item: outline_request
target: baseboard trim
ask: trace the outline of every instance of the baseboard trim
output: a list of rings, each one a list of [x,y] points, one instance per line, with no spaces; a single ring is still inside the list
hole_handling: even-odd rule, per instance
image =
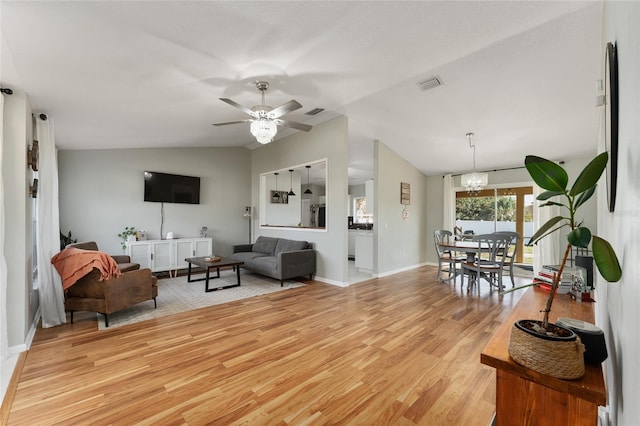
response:
[[[22,371],[26,361],[27,354],[26,350],[17,356],[17,360],[14,366],[12,374],[7,389],[2,398],[2,404],[0,407],[0,424],[4,425],[8,424],[8,420],[11,409]]]
[[[340,287],[348,287],[350,283],[346,282],[342,282],[328,279],[323,277],[319,277],[315,276],[313,280],[318,281],[328,284]]]
[[[399,273],[419,268],[425,266],[429,265],[429,263],[425,262],[417,264],[416,264],[401,268],[396,269],[394,270],[381,273],[379,273],[375,276],[380,278]]]

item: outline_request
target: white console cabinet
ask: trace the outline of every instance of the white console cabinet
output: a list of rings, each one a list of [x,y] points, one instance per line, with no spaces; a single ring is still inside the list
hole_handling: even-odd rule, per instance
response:
[[[171,271],[189,267],[184,258],[195,257],[212,256],[212,238],[180,238],[182,239],[160,240],[130,241],[126,243],[127,247],[127,253],[131,258],[131,262],[139,263],[141,268],[150,268],[152,272]]]

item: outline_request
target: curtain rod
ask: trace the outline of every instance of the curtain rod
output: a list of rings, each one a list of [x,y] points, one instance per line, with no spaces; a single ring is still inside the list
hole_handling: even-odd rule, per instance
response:
[[[495,172],[513,170],[524,169],[527,167],[523,166],[519,166],[517,167],[504,168],[498,169],[488,170],[478,171],[481,173]],[[454,177],[461,176],[467,173],[460,173],[456,174],[452,174],[451,176]],[[443,179],[445,176],[447,175],[443,175]]]
[[[526,169],[526,167],[524,166],[520,166],[518,167],[506,167],[503,169],[484,170],[476,171],[479,173],[499,172],[503,172],[509,170],[513,170]],[[461,176],[467,173],[455,173],[457,174],[452,174],[451,177]],[[447,175],[442,175],[443,179]]]

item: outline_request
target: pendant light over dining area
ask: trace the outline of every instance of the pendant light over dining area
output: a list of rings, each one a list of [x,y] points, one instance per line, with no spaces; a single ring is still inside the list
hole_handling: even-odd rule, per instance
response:
[[[311,166],[309,165],[304,166],[306,167],[308,174],[307,184],[307,188],[304,192],[304,194],[309,195],[313,195],[313,193],[310,188],[310,178],[309,180],[310,170]]]
[[[290,191],[288,192],[288,196],[294,196],[296,195],[292,188],[292,183],[293,169],[289,169],[288,171],[290,172]]]
[[[279,192],[278,191],[278,187],[277,180],[279,173],[277,172],[274,173],[275,177],[275,191],[273,194],[273,198],[280,198]]]

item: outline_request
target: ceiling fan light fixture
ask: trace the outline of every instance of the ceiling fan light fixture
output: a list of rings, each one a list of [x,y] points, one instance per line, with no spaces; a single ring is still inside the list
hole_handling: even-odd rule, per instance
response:
[[[263,144],[267,144],[271,142],[277,133],[277,125],[272,121],[266,118],[259,118],[250,123],[250,131],[252,135],[256,138],[257,142]]]

